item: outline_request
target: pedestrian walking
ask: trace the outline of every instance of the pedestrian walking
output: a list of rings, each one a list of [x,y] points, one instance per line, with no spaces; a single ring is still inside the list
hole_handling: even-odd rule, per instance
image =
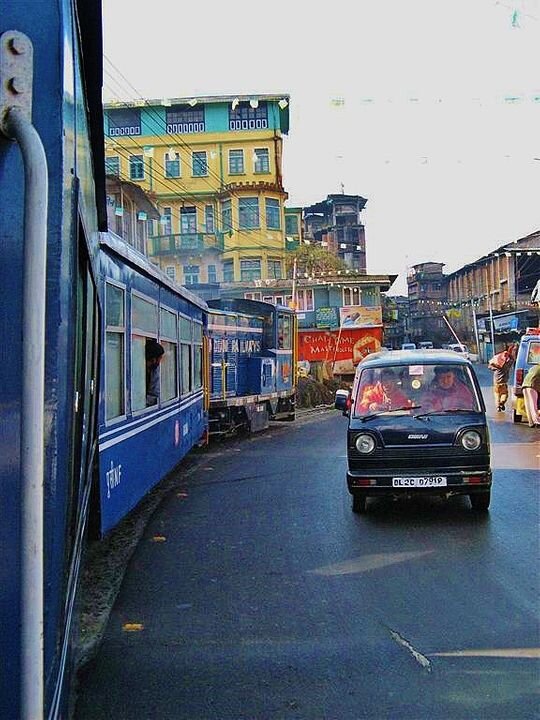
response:
[[[515,361],[516,352],[517,348],[515,344],[505,347],[505,350],[493,356],[488,364],[488,368],[494,372],[493,383],[493,389],[497,411],[501,412],[505,411],[505,407],[508,397],[508,382],[510,373]]]
[[[523,380],[522,385],[525,408],[528,418],[529,427],[540,427],[540,416],[538,410],[538,399],[540,391],[540,365],[537,364],[530,368]]]

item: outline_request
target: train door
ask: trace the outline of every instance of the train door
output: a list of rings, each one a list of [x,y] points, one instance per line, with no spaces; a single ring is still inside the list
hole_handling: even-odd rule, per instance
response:
[[[63,625],[65,632],[61,640],[62,649],[59,655],[58,679],[54,688],[50,689],[50,704],[52,716],[61,711],[60,703],[66,700],[65,686],[70,682],[71,667],[66,665],[71,657],[70,646],[78,627],[76,620],[75,604],[81,573],[81,563],[89,516],[94,464],[97,451],[97,413],[99,350],[99,315],[97,290],[82,226],[79,222],[77,268],[74,277],[74,302],[73,313],[74,329],[73,382],[71,395],[73,399],[71,425],[69,484],[67,488],[66,531],[63,576],[65,580],[60,597],[64,599],[64,607],[59,611],[64,618]]]

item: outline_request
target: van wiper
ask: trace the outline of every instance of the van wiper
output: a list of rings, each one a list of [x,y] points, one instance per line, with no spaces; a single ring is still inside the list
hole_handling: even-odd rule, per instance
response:
[[[390,413],[407,410],[418,409],[422,407],[419,405],[409,405],[401,407],[385,410],[370,414],[360,418],[363,421],[365,421]]]
[[[433,416],[448,414],[464,414],[464,413],[468,414],[472,412],[477,413],[479,411],[472,409],[459,408],[461,409],[448,409],[436,411],[432,411],[420,414],[414,415],[415,419]]]

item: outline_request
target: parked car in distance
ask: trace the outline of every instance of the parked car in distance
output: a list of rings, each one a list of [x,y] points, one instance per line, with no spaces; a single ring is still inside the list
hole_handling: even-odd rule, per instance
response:
[[[469,348],[466,344],[460,343],[453,343],[448,345],[448,349],[458,353],[464,357],[468,360],[472,362],[478,362],[479,358],[478,354],[471,352]]]
[[[516,356],[516,360],[514,369],[513,388],[513,398],[512,402],[513,412],[513,422],[519,422],[526,417],[526,413],[523,398],[522,382],[528,371],[536,364],[540,364],[540,328],[527,328],[526,332],[521,338]]]
[[[434,347],[433,342],[431,341],[421,341],[418,346],[419,349],[433,349]]]
[[[402,350],[415,350],[416,348],[416,344],[414,343],[403,343],[401,347]]]
[[[440,496],[468,495],[473,511],[487,511],[490,503],[492,476],[490,464],[490,442],[482,393],[472,364],[459,353],[439,350],[413,351],[368,355],[358,364],[351,392],[336,391],[335,406],[348,416],[347,445],[347,486],[352,498],[352,512],[363,513],[367,511],[367,499],[372,496],[411,497],[431,493]]]

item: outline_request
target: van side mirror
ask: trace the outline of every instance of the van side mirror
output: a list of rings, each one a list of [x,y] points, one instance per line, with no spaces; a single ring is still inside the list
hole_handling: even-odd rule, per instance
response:
[[[350,407],[351,401],[351,396],[350,391],[343,389],[338,389],[335,394],[335,398],[334,405],[335,409],[341,410],[344,415],[348,415]]]

